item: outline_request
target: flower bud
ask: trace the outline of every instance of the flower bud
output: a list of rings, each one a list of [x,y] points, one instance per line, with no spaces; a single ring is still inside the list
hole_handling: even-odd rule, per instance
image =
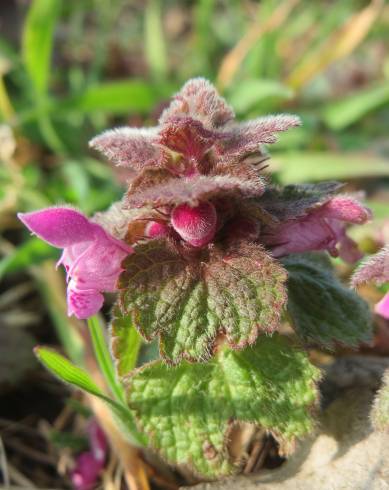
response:
[[[217,222],[217,215],[216,210],[213,204],[209,202],[203,202],[196,207],[192,207],[187,204],[182,204],[178,206],[172,211],[171,218],[171,223],[174,229],[181,237],[181,238],[195,247],[201,247],[206,245],[215,237]]]

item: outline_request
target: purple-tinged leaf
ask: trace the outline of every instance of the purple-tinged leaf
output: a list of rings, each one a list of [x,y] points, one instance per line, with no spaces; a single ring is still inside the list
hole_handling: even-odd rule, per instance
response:
[[[205,129],[202,123],[189,117],[183,118],[172,118],[165,124],[161,127],[159,135],[159,143],[174,151],[183,155],[186,159],[191,160],[200,161],[204,155],[213,145],[216,140],[222,137],[219,133]]]
[[[264,182],[259,177],[255,180],[225,175],[208,176],[202,175],[195,175],[197,176],[182,178],[172,178],[166,182],[158,185],[152,186],[145,190],[128,194],[126,200],[126,207],[141,207],[147,205],[157,206],[187,204],[191,206],[197,206],[200,202],[214,198],[227,197],[245,198],[259,196],[264,192]]]
[[[361,264],[353,275],[351,283],[353,287],[366,282],[373,281],[378,284],[382,284],[389,281],[389,246],[386,246],[377,253],[371,256]]]
[[[121,166],[130,167],[136,170],[140,170],[144,168],[158,166],[163,162],[164,156],[163,151],[158,144],[158,128],[139,128],[124,127],[106,131],[100,135],[92,139],[89,144],[91,147],[103,153],[108,159]]]
[[[119,303],[123,318],[130,315],[131,322],[147,341],[160,336],[160,352],[168,363],[178,363],[183,358],[193,361],[203,360],[210,357],[218,334],[225,334],[228,342],[234,348],[242,348],[253,343],[261,332],[273,332],[279,325],[281,312],[286,300],[285,288],[286,274],[283,268],[260,247],[253,244],[242,243],[239,248],[202,250],[195,256],[185,256],[162,240],[155,240],[136,247],[134,254],[126,259],[123,264],[124,270],[119,279],[120,298]]]
[[[224,129],[228,136],[215,144],[215,154],[218,160],[224,163],[229,163],[246,157],[247,155],[261,151],[261,145],[265,144],[274,143],[278,140],[275,133],[288,130],[289,128],[298,126],[302,123],[297,116],[285,114],[271,116],[263,117],[250,121],[229,126]]]
[[[159,121],[161,125],[167,123],[172,119],[185,117],[189,117],[201,121],[207,129],[217,128],[226,124],[234,118],[234,113],[232,109],[218,93],[213,85],[205,79],[200,77],[189,80],[174,97],[170,105],[162,114]]]

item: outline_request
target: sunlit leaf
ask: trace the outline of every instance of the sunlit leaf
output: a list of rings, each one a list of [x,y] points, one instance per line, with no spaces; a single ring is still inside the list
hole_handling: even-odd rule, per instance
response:
[[[310,364],[305,354],[292,348],[284,338],[275,334],[271,337],[261,335],[254,346],[238,352],[223,347],[218,355],[207,363],[190,364],[183,362],[176,367],[170,367],[159,361],[148,364],[128,377],[128,399],[141,428],[149,435],[151,444],[172,464],[187,464],[197,473],[208,478],[214,478],[232,473],[238,469],[230,463],[226,446],[229,430],[235,421],[244,421],[256,424],[274,433],[279,439],[291,442],[295,437],[307,433],[312,427],[310,412],[316,397],[315,382],[319,376],[319,371]]]

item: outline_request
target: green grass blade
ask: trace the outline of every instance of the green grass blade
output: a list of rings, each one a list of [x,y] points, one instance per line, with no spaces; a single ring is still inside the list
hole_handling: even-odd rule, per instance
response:
[[[47,93],[50,76],[50,66],[53,44],[53,36],[61,5],[59,0],[33,0],[28,13],[24,28],[22,44],[22,53],[25,66],[37,94],[43,95]]]
[[[386,81],[381,84],[374,87],[370,87],[352,94],[349,96],[333,102],[327,105],[323,111],[323,118],[328,127],[334,130],[341,130],[360,120],[364,116],[368,113],[380,107],[389,102],[389,83]]]
[[[150,0],[145,12],[145,44],[146,56],[151,73],[155,79],[165,79],[167,72],[167,62],[166,49],[162,23],[161,21],[162,17],[161,5],[159,0]]]
[[[271,169],[279,172],[279,176],[282,184],[288,184],[314,181],[333,180],[346,180],[364,177],[374,177],[389,176],[389,162],[383,158],[352,154],[347,154],[324,152],[292,152],[288,153],[280,154],[275,155],[271,164]]]

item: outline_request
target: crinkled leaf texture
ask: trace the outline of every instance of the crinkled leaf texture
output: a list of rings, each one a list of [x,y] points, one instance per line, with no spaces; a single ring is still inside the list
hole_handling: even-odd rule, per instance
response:
[[[271,336],[261,335],[254,346],[241,351],[233,351],[225,347],[209,363],[191,364],[184,361],[179,366],[170,367],[159,361],[147,365],[127,377],[129,407],[133,410],[141,428],[149,436],[152,446],[173,465],[187,464],[197,473],[208,478],[214,478],[233,473],[237,469],[229,461],[227,446],[229,429],[236,422],[243,421],[255,423],[271,431],[281,440],[288,441],[311,430],[310,408],[316,399],[315,381],[319,378],[319,371],[310,364],[305,354],[291,347],[285,338],[275,334]]]
[[[370,339],[372,334],[371,316],[368,304],[354,292],[346,287],[334,276],[328,259],[322,254],[316,253],[290,255],[282,261],[288,272],[288,311],[294,327],[299,335],[304,339],[313,341],[331,349],[337,343],[352,347]]]
[[[176,363],[184,358],[190,361],[204,360],[210,357],[218,333],[225,333],[228,342],[232,348],[242,348],[255,342],[259,332],[272,332],[278,327],[282,308],[286,300],[285,287],[286,273],[282,266],[268,255],[261,247],[253,244],[241,244],[238,250],[221,251],[216,248],[205,256],[189,259],[181,255],[164,240],[155,240],[136,247],[136,252],[123,262],[124,271],[119,278],[120,297],[119,304],[123,316],[128,314],[135,326],[147,341],[159,335],[161,356],[169,363]]]

